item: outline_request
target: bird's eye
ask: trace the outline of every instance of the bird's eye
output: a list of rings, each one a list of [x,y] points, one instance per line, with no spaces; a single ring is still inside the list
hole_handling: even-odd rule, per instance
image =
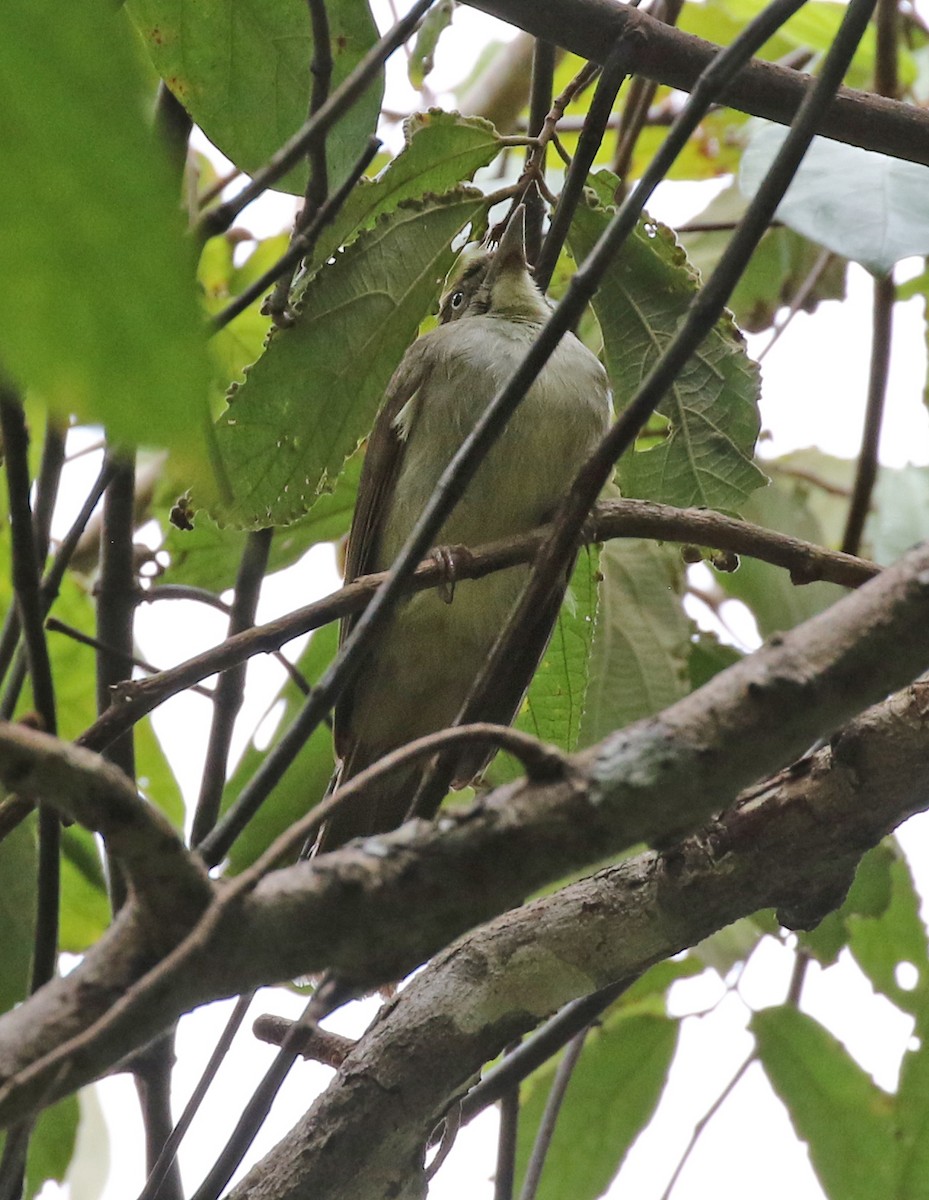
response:
[[[463,291],[459,290],[454,293],[451,298],[450,304],[453,311],[460,309],[464,302],[465,296]]]

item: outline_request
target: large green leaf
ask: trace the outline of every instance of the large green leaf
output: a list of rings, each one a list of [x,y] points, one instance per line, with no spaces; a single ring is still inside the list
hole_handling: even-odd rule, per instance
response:
[[[117,440],[172,447],[187,463],[204,469],[207,425],[205,339],[195,301],[192,258],[167,161],[150,128],[146,78],[124,18],[94,0],[75,0],[65,5],[39,0],[28,5],[4,5],[0,14],[0,142],[3,146],[0,198],[5,227],[0,244],[0,323],[3,329],[3,368],[62,413],[105,424]]]
[[[252,175],[306,120],[311,87],[312,36],[308,9],[304,0],[276,0],[272,5],[255,0],[128,0],[127,8],[147,46],[156,69],[210,140],[240,169]],[[377,40],[377,30],[365,0],[327,0],[332,60],[331,90],[338,86]],[[340,184],[375,128],[383,90],[383,80],[378,78],[331,130],[326,141],[330,188]],[[283,190],[303,193],[307,169],[303,163],[276,185]]]
[[[583,744],[593,744],[611,731],[643,717],[652,715],[689,692],[688,665],[692,624],[682,609],[683,563],[677,551],[646,541],[618,539],[605,544],[600,554],[601,585],[581,739]]]
[[[902,258],[929,253],[929,217],[924,200],[929,184],[929,168],[824,138],[814,138],[777,212],[777,217],[797,232],[862,265],[876,275],[886,274]],[[755,196],[788,131],[775,124],[754,120],[739,172],[739,187],[747,197]]]
[[[670,422],[661,441],[650,449],[627,454],[618,465],[618,479],[624,494],[668,503],[737,510],[765,478],[751,459],[759,429],[757,367],[746,355],[740,334],[726,313],[684,367],[658,409]],[[615,391],[617,411],[623,409],[676,332],[696,292],[699,281],[670,230],[647,219],[638,226],[608,270],[592,303],[603,332],[605,361]],[[606,171],[591,177],[598,199],[578,208],[568,239],[578,261],[587,255],[615,212],[609,202],[615,182]]]
[[[225,520],[252,528],[290,522],[305,514],[321,491],[328,489],[369,427],[392,372],[429,309],[455,256],[449,245],[454,235],[483,211],[484,198],[471,189],[460,189],[443,197],[401,207],[364,234],[311,280],[304,295],[301,316],[293,327],[274,333],[263,356],[251,367],[216,430],[217,449],[231,496],[222,514]]]
[[[384,215],[395,211],[404,201],[421,199],[429,194],[441,195],[472,179],[475,172],[492,161],[501,150],[501,141],[492,125],[483,119],[432,109],[426,112],[413,114],[404,123],[405,146],[374,180],[362,180],[330,226],[324,230],[314,250],[313,262],[321,263]]]
[[[893,1195],[895,1147],[893,1101],[848,1054],[839,1041],[813,1019],[789,1006],[756,1012],[751,1023],[761,1061],[776,1092],[787,1109],[798,1136],[807,1143],[815,1172],[830,1200],[872,1200]]]
[[[677,1044],[679,1023],[657,1014],[619,1009],[588,1034],[584,1049],[570,1081],[548,1153],[537,1194],[539,1200],[593,1200],[604,1192],[616,1173],[632,1143],[650,1119],[658,1103]],[[517,1148],[517,1180],[522,1180],[557,1064],[551,1063],[532,1076],[523,1087]]]

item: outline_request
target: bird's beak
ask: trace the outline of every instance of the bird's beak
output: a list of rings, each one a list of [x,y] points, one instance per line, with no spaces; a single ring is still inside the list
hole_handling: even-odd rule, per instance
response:
[[[485,286],[491,286],[501,275],[516,270],[526,270],[525,245],[525,206],[521,203],[513,213],[494,254],[485,279]]]

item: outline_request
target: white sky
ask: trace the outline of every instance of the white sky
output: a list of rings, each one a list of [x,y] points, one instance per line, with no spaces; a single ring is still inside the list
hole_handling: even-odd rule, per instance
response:
[[[789,950],[766,938],[731,991],[711,972],[675,986],[671,995],[674,1013],[703,1012],[685,1022],[671,1081],[654,1120],[633,1149],[610,1195],[659,1200],[693,1128],[752,1046],[745,1025],[751,1010],[783,1001],[793,963]],[[801,313],[764,362],[763,418],[775,436],[765,447],[766,455],[814,444],[833,454],[852,458],[858,449],[868,368],[870,280],[862,270],[851,269],[849,304],[823,304],[812,318]],[[753,1067],[707,1130],[674,1193],[675,1200],[732,1200],[749,1192],[757,1200],[818,1200],[822,1195],[802,1148],[758,1067]],[[811,966],[802,1007],[829,1027],[883,1087],[892,1088],[912,1024],[866,984],[845,959],[827,971]],[[100,1118],[86,1105],[85,1149],[77,1154],[70,1189],[46,1188],[43,1200],[67,1193],[74,1200],[128,1200],[142,1186],[143,1139],[133,1087],[126,1076],[96,1086],[111,1133],[108,1153],[102,1151]],[[897,306],[893,363],[881,457],[889,465],[929,461],[929,421],[920,397],[926,373],[922,315],[916,302]],[[242,1033],[180,1154],[188,1191],[196,1186],[228,1134],[246,1097],[271,1060],[272,1050]],[[143,654],[165,667],[223,638],[225,621],[203,606],[171,604],[168,614],[146,606],[139,610],[138,637]],[[462,1131],[454,1151],[430,1190],[430,1200],[491,1200],[496,1115],[489,1112]],[[178,697],[156,715],[156,727],[172,752],[175,768],[188,797],[196,794],[210,705],[196,696]],[[257,618],[262,622],[332,590],[338,583],[331,551],[323,546],[293,568],[270,579]],[[181,1020],[175,1085],[179,1111],[211,1049],[232,1002],[214,1005]],[[296,1066],[245,1164],[250,1164],[272,1147],[327,1081],[331,1072],[314,1064]],[[508,29],[465,7],[454,15],[455,38],[441,42],[432,86],[441,92],[463,75],[462,47],[509,35]],[[718,185],[665,184],[649,208],[653,215],[674,225],[701,211]],[[249,689],[239,731],[247,730],[262,713],[282,674],[272,661],[255,661],[249,668]],[[285,225],[294,207],[291,198],[270,196],[247,211],[239,223],[264,235]],[[929,893],[926,817],[912,820],[901,834],[924,895]],[[261,992],[251,1011],[297,1015],[304,1001],[282,989]],[[388,95],[395,108],[417,105],[399,54],[390,66]],[[337,1013],[331,1026],[356,1037],[376,1010],[374,999]],[[71,496],[90,481],[99,465],[91,455],[69,471]],[[384,0],[375,6],[382,28],[390,21]],[[749,342],[754,354],[767,342],[768,334]],[[108,1181],[100,1185],[108,1158]]]

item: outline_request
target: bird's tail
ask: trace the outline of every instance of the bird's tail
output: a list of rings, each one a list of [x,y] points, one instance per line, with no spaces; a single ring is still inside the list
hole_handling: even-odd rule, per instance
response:
[[[337,848],[354,838],[369,836],[396,828],[405,819],[423,773],[423,763],[415,762],[408,767],[399,768],[380,779],[374,780],[361,792],[349,798],[321,828],[312,851],[314,856]],[[362,747],[356,747],[350,756],[334,771],[324,799],[334,794],[341,787],[377,759],[364,753]]]

